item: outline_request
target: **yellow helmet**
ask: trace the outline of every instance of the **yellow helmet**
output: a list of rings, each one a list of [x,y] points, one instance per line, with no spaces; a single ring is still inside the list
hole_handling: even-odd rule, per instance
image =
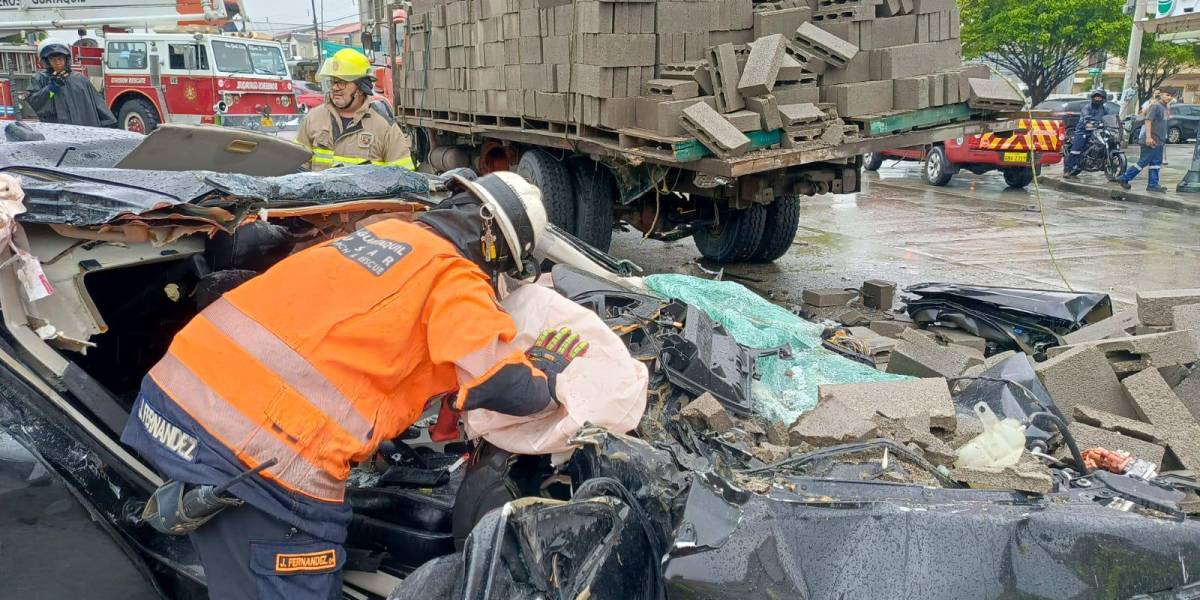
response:
[[[323,63],[318,73],[318,78],[322,80],[334,78],[346,81],[355,81],[371,76],[371,62],[363,53],[351,48],[345,48],[338,51]]]

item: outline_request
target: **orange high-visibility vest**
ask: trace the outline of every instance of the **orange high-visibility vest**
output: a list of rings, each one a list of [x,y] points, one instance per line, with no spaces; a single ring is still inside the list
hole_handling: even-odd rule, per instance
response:
[[[506,346],[516,334],[512,319],[497,306],[488,278],[444,239],[418,225],[388,219],[348,236],[295,254],[227,294],[204,310],[175,337],[166,355],[149,374],[167,395],[250,468],[273,457],[279,460],[263,476],[286,488],[323,501],[341,501],[351,463],[369,458],[381,441],[398,436],[418,418],[429,398],[461,388],[456,370],[474,374],[459,391],[459,407],[470,390],[507,364],[540,378],[521,351]]]

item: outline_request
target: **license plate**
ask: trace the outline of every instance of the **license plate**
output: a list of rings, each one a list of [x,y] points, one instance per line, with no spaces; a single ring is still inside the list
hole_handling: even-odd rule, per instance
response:
[[[1001,155],[1004,162],[1024,163],[1029,163],[1029,158],[1028,153],[1022,152],[1005,152]]]
[[[273,120],[269,117],[261,117],[260,120],[261,125],[265,127],[269,127],[273,126]]]

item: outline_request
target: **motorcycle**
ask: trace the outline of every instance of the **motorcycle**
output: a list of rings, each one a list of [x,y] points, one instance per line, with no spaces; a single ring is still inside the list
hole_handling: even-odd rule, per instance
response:
[[[1116,115],[1106,115],[1102,121],[1094,118],[1087,118],[1083,124],[1087,137],[1085,146],[1072,174],[1077,176],[1081,171],[1094,172],[1104,172],[1109,181],[1115,181],[1127,170],[1127,160],[1124,151]]]

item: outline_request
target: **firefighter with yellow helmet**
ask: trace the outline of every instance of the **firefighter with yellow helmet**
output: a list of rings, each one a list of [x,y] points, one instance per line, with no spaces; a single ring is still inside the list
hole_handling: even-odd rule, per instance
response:
[[[336,166],[366,164],[415,168],[408,139],[395,122],[389,107],[383,101],[372,101],[374,78],[371,74],[371,63],[365,55],[355,49],[342,49],[324,62],[318,73],[318,78],[326,92],[325,102],[309,112],[301,122],[296,142],[312,151],[311,169],[317,171]]]

